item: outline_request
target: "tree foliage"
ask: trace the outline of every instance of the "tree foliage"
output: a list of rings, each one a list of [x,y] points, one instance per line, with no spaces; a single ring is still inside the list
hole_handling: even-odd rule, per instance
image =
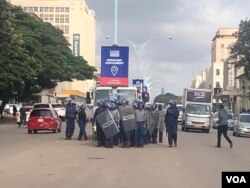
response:
[[[43,22],[36,17],[23,12],[21,7],[13,6],[4,0],[0,0],[0,100],[4,101],[2,106],[6,104],[15,92],[17,93],[19,98],[23,101],[29,99],[34,94],[39,92],[43,89],[54,88],[57,84],[57,82],[65,81],[92,79],[95,68],[89,65],[83,57],[74,57],[65,38],[60,30],[55,28],[51,24]]]
[[[232,48],[231,51],[231,55],[230,59],[236,61],[236,66],[240,67],[244,67],[245,73],[245,74],[249,79],[250,77],[250,21],[248,20],[244,20],[246,21],[241,21],[239,26],[238,39],[235,44]]]
[[[163,103],[169,104],[168,103],[170,99],[176,100],[179,98],[175,95],[170,93],[165,93],[167,94],[163,94],[156,96],[154,102]]]

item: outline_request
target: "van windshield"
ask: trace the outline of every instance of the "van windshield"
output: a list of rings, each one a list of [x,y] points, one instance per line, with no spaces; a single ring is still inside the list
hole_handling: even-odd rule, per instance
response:
[[[33,110],[30,115],[32,117],[53,117],[53,115],[51,111],[49,110]]]
[[[205,115],[210,115],[211,111],[211,107],[209,105],[199,104],[188,104],[186,108],[186,113],[192,114]]]
[[[240,115],[240,122],[242,122],[249,123],[250,121],[250,115]]]

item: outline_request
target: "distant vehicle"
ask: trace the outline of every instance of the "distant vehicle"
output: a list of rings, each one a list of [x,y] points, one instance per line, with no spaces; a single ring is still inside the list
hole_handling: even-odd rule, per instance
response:
[[[18,112],[19,110],[20,109],[22,105],[18,104],[9,104],[9,103],[5,105],[4,112],[7,116],[7,114],[12,115],[13,113],[13,106],[15,105],[17,109]]]
[[[182,125],[182,130],[184,131],[188,131],[191,129],[201,130],[207,133],[209,133],[210,129],[212,125],[212,90],[201,89],[185,88],[184,91],[183,100],[183,104]]]
[[[32,132],[37,133],[37,131],[42,131],[47,130],[52,131],[55,133],[57,132],[55,131],[61,132],[61,121],[54,108],[36,108],[34,109],[33,109],[30,115],[28,122],[28,133],[31,134]]]
[[[235,118],[234,120],[234,115],[232,113],[228,113],[228,129],[233,130],[234,126]],[[214,113],[213,118],[213,128],[217,129],[218,127],[218,123],[217,123],[219,119],[218,115],[218,111]]]
[[[182,111],[183,109],[182,104],[178,104],[176,105],[179,111],[178,122],[180,125],[182,122]]]
[[[241,113],[243,114],[240,114],[234,125],[233,132],[233,136],[250,136],[250,114],[246,113]]]
[[[36,103],[33,105],[33,109],[40,108],[53,108],[51,104],[49,103]]]
[[[53,103],[51,104],[52,106],[56,111],[58,115],[62,121],[65,121],[65,113],[66,109],[64,105],[60,103]]]
[[[33,106],[24,106],[24,107],[26,110],[26,121],[27,123],[31,112],[33,108]],[[16,116],[16,120],[18,125],[19,124],[21,119],[20,116],[19,110],[18,110]]]

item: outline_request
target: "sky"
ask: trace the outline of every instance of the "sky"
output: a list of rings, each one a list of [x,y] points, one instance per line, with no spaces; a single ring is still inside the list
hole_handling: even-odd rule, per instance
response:
[[[137,78],[137,66],[136,53],[133,47],[126,40],[130,40],[138,46],[152,38],[152,40],[142,50],[139,63],[139,78],[147,78],[151,84],[151,90],[152,96],[160,95],[163,87],[166,94],[167,92],[182,96],[184,87],[190,87],[192,78],[211,65],[211,44],[216,32],[219,28],[238,28],[240,21],[249,18],[250,0],[153,0],[118,0],[118,46],[129,46],[129,75],[130,81]],[[95,11],[96,19],[96,51],[97,55],[96,62],[97,66],[100,66],[100,52],[101,46],[109,46],[114,44],[114,33],[113,29],[114,21],[114,0],[86,0],[88,6]]]

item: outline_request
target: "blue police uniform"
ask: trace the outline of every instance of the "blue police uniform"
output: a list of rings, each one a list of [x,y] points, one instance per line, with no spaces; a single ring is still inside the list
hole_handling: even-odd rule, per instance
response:
[[[84,109],[82,107],[79,111],[78,116],[78,125],[80,130],[79,133],[78,140],[82,140],[82,136],[84,136],[84,140],[87,140],[87,135],[85,129],[87,121],[86,113]]]
[[[179,111],[176,105],[171,105],[168,109],[165,118],[165,123],[168,134],[168,139],[169,147],[172,147],[173,145],[173,140],[176,147],[177,145],[177,135],[178,121]]]
[[[98,144],[97,145],[98,147],[106,145],[105,144],[105,142],[106,138],[102,130],[101,126],[97,120],[96,118],[98,114],[100,114],[105,111],[106,111],[106,109],[102,104],[101,106],[97,108],[94,114],[93,119],[93,123],[96,122],[96,126],[97,140]]]
[[[66,110],[66,115],[65,113],[66,121],[66,132],[65,130],[66,139],[69,139],[70,140],[73,135],[75,127],[75,121],[77,113],[76,107],[72,105],[67,105]]]

